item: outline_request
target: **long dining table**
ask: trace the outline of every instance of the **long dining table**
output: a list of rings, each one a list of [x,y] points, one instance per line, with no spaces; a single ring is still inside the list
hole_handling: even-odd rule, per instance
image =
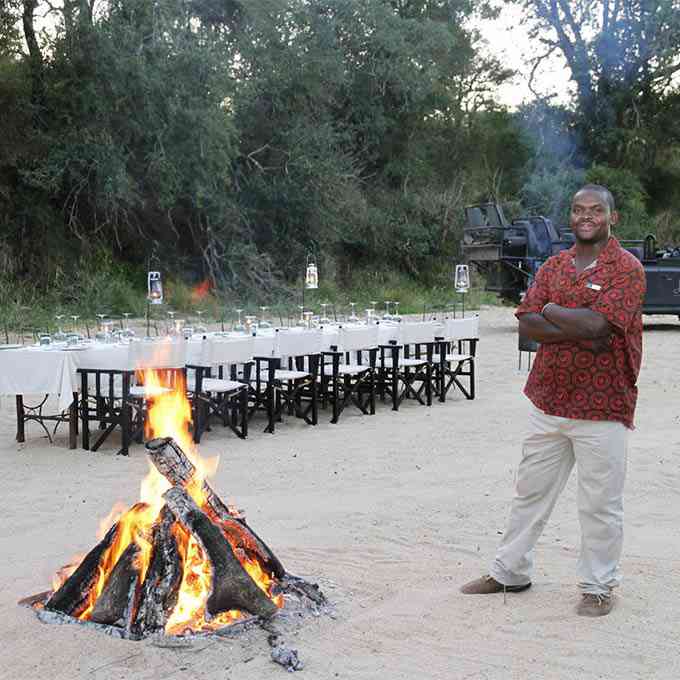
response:
[[[117,343],[89,342],[71,346],[60,344],[19,346],[15,345],[0,345],[0,396],[14,396],[16,401],[17,417],[16,441],[25,442],[25,424],[31,421],[39,422],[51,438],[45,423],[50,422],[56,423],[69,422],[69,448],[75,448],[77,437],[78,394],[80,387],[78,369],[132,370],[136,367],[131,365],[129,341]],[[273,356],[276,351],[276,336],[278,332],[295,333],[322,332],[322,350],[337,345],[339,337],[339,325],[333,324],[317,329],[292,328],[284,329],[259,329],[255,337],[254,346],[254,356]],[[193,336],[184,343],[186,348],[185,364],[192,365],[200,361],[203,340],[209,337],[231,338],[243,337],[243,334],[216,332]],[[379,344],[385,344],[397,340],[399,335],[399,323],[379,323]],[[46,413],[48,395],[57,396],[56,413]],[[159,343],[174,341],[170,336],[155,338],[151,341]],[[28,404],[26,400],[31,397],[37,398],[35,405]],[[141,343],[150,339],[134,340]]]

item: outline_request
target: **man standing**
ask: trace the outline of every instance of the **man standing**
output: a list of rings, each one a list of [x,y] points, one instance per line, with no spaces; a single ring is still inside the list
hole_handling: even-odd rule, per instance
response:
[[[532,402],[529,429],[517,475],[516,491],[507,527],[488,574],[460,588],[464,594],[484,594],[522,591],[530,587],[534,547],[576,462],[578,473],[578,508],[581,531],[581,549],[578,566],[581,596],[576,613],[587,616],[608,615],[613,605],[612,589],[620,583],[619,566],[623,535],[623,494],[629,431],[632,427],[637,395],[636,383],[642,356],[642,327],[641,310],[645,289],[644,267],[633,255],[624,250],[610,232],[618,217],[610,190],[598,185],[586,185],[573,196],[570,221],[576,244],[546,261],[516,312],[520,334],[541,343],[524,392]]]

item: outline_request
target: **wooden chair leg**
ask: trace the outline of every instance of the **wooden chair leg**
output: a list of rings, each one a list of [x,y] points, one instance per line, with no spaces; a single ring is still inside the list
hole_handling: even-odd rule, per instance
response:
[[[318,395],[318,390],[316,381],[313,377],[311,387],[312,411],[312,424],[317,426],[318,422],[318,403],[317,399]]]
[[[340,414],[339,393],[339,386],[338,382],[339,376],[336,374],[334,374],[332,379],[333,383],[332,408],[332,416],[331,423],[337,424],[339,419]]]
[[[88,382],[88,377],[86,373],[81,373],[81,414],[82,448],[89,451],[90,445],[89,437],[90,433],[89,428],[89,405]]]

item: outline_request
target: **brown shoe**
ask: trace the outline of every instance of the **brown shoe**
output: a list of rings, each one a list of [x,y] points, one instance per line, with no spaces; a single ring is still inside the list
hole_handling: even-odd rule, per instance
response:
[[[531,582],[523,585],[515,586],[505,586],[489,575],[485,575],[462,586],[459,590],[464,594],[490,594],[502,592],[521,592],[531,587]]]
[[[581,616],[594,617],[604,616],[610,613],[613,607],[614,599],[613,595],[608,595],[584,593],[577,607],[576,613]]]

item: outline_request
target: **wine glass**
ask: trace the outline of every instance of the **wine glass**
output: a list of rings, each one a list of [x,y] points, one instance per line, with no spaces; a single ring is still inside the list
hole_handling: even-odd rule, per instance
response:
[[[265,306],[260,306],[261,316],[260,321],[258,325],[260,329],[267,329],[272,327],[272,325],[266,318],[266,313],[269,307]]]
[[[62,320],[66,316],[63,314],[56,314],[55,317],[57,324],[57,330],[54,334],[53,338],[55,342],[66,342],[66,335],[63,330],[62,325]]]
[[[348,322],[356,323],[359,321],[359,317],[356,314],[356,304],[355,302],[351,302],[349,303],[351,311],[349,318],[348,316]]]
[[[240,333],[245,333],[246,329],[242,321],[242,312],[245,311],[241,308],[234,309],[238,316],[237,323],[233,327],[233,331]]]
[[[299,305],[297,306],[300,311],[300,317],[297,321],[296,324],[297,327],[305,327],[304,307],[305,306]]]
[[[113,320],[103,320],[101,323],[104,334],[104,341],[107,343],[112,344],[117,341],[118,338],[112,333],[114,322]]]
[[[203,310],[197,310],[196,314],[197,313],[199,317],[199,320],[195,327],[195,331],[198,333],[207,333],[207,328],[202,318],[205,311]]]
[[[245,315],[245,325],[246,333],[255,335],[257,331],[257,315]]]
[[[403,319],[402,318],[399,314],[398,307],[399,309],[399,302],[397,301],[393,301],[394,307],[394,313],[392,317],[393,321],[400,321]]]
[[[385,308],[385,312],[382,317],[383,320],[387,321],[392,320],[392,316],[390,313],[390,309],[391,301],[387,300],[385,301],[384,302]]]
[[[313,312],[311,311],[303,311],[303,319],[304,325],[306,328],[311,329],[312,327],[313,316]]]
[[[131,313],[127,312],[123,313],[124,321],[124,327],[121,332],[121,338],[125,339],[129,339],[135,336],[135,331],[131,328],[129,324],[129,320]]]
[[[321,303],[322,312],[322,316],[319,320],[319,325],[323,325],[331,323],[331,320],[329,319],[327,315],[327,311],[328,303]]]
[[[106,318],[107,314],[103,313],[98,313],[95,315],[99,318],[98,327],[100,329],[102,328],[104,319]]]

